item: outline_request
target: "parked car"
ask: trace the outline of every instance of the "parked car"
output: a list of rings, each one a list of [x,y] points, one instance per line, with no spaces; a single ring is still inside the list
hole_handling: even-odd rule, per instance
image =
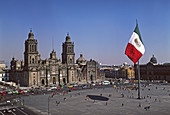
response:
[[[75,90],[75,87],[72,87],[72,90]]]
[[[13,91],[13,94],[18,94],[18,91]]]
[[[16,109],[12,109],[14,113],[16,110]]]
[[[92,86],[95,86],[97,84],[93,83]]]
[[[13,111],[9,109],[8,108],[7,113],[11,113]]]
[[[1,93],[0,91],[0,95],[3,96],[7,93],[3,91]]]
[[[75,84],[74,87],[78,87],[79,86]]]
[[[10,100],[7,100],[6,103],[10,103]]]
[[[101,86],[101,83],[98,83],[95,85],[100,86]]]
[[[56,89],[58,88],[54,86],[49,89],[53,89],[51,90]]]
[[[57,90],[61,90],[61,87],[57,87]]]
[[[109,85],[111,83],[108,81],[103,81],[102,84],[105,85]]]
[[[8,94],[12,94],[12,91],[9,91]]]
[[[86,86],[85,84],[82,88],[84,89],[88,87]]]
[[[68,87],[68,88],[72,88],[74,86],[71,85],[69,86]]]

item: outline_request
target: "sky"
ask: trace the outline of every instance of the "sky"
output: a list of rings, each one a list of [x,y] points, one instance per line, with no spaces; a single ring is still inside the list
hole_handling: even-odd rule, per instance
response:
[[[137,19],[141,36],[145,47],[145,52],[139,63],[144,64],[148,63],[153,54],[157,59],[158,63],[170,62],[170,0],[0,0],[0,59],[10,63],[12,56],[19,60],[24,60],[25,41],[28,37],[31,27],[35,37],[38,41],[38,50],[41,56],[41,59],[49,58],[50,52],[54,49],[57,53],[57,58],[61,59],[62,45],[68,32],[75,47],[75,58],[77,59],[82,52],[84,58],[87,60],[93,59],[102,64],[113,65],[119,65],[125,62],[132,65],[132,61],[125,55],[125,48],[135,28]]]

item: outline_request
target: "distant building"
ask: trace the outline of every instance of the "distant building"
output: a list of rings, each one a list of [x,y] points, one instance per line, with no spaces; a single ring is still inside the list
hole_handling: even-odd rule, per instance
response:
[[[4,70],[0,68],[0,81],[4,81],[5,71]]]
[[[5,61],[0,61],[0,68],[2,69],[6,67]]]
[[[50,58],[43,60],[42,60],[40,55],[38,51],[38,43],[36,39],[34,39],[34,35],[31,29],[29,35],[28,33],[28,38],[29,39],[25,40],[25,44],[24,61],[19,61],[14,58],[12,58],[11,63],[10,80],[19,84],[22,86],[32,86],[30,87],[37,86],[47,86],[52,85],[71,84],[80,83],[80,82],[84,83],[88,83],[100,81],[105,79],[105,76],[99,71],[97,62],[93,60],[87,61],[83,58],[81,53],[79,60],[78,58],[77,63],[75,63],[75,61],[74,42],[71,42],[71,39],[68,33],[65,40],[65,41],[62,45],[62,61],[56,57],[56,52],[53,50],[50,54]]]
[[[116,78],[115,77],[114,75],[116,74],[114,72],[112,66],[104,65],[100,65],[100,71],[103,71],[105,75],[105,78],[108,80]]]
[[[118,70],[121,68],[118,66],[112,66],[113,70],[112,69],[113,74],[113,78],[116,79],[117,79],[119,75],[118,74]]]
[[[82,54],[79,55],[81,56],[77,59],[76,63],[78,64],[78,71],[79,69],[78,74],[79,78],[79,82],[85,82],[83,83],[88,82],[90,83],[91,82],[100,82],[105,80],[105,76],[104,72],[99,70],[98,66],[99,64],[94,60],[90,59],[90,61],[86,61]]]
[[[9,81],[9,70],[10,70],[6,65],[4,61],[0,61],[0,81]]]
[[[9,80],[9,76],[10,68],[6,68],[4,69],[5,75],[3,80],[6,82],[10,81]]]
[[[107,80],[120,79],[118,78],[129,79],[134,79],[135,77],[134,67],[130,65],[127,64],[127,62],[123,63],[122,65],[118,66],[112,65],[114,66],[100,65],[100,70],[104,71],[105,73],[105,77]]]
[[[153,56],[147,64],[140,65],[140,78],[143,80],[165,80],[169,82],[170,82],[170,63],[160,64],[157,63],[157,60],[154,56],[153,54]],[[136,79],[138,79],[137,77]]]
[[[119,78],[127,79],[132,80],[130,79],[135,79],[135,72],[133,67],[123,67],[125,68],[120,68],[118,71]]]

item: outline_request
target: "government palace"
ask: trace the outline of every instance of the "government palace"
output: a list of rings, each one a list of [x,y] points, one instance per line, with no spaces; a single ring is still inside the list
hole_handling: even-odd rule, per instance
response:
[[[72,42],[70,37],[68,33],[66,37],[65,41],[62,45],[62,60],[58,59],[56,56],[56,51],[52,50],[48,59],[42,60],[38,51],[38,43],[37,39],[35,39],[32,31],[31,29],[29,35],[28,33],[28,38],[25,42],[24,61],[21,61],[17,60],[13,57],[11,61],[11,69],[9,73],[10,82],[11,81],[12,81],[18,84],[20,84],[20,86],[24,86],[28,87],[57,85],[72,84],[76,84],[93,83],[100,82],[105,80],[105,74],[104,72],[99,70],[98,65],[100,65],[96,61],[92,59],[88,61],[84,58],[82,54],[80,54],[80,57],[75,61],[74,42]]]

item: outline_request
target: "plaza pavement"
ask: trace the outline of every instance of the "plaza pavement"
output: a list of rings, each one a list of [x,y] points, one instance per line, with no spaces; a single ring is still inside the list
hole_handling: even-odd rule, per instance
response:
[[[49,103],[49,107],[50,115],[144,115],[142,114],[149,115],[169,115],[170,113],[170,85],[153,85],[151,86],[141,87],[141,95],[142,99],[137,99],[137,97],[138,91],[134,90],[130,90],[122,88],[116,88],[112,87],[108,88],[99,88],[82,90],[76,91],[68,92],[68,94],[62,95],[63,94],[55,95],[54,96],[54,97],[50,99]],[[50,94],[46,95],[36,95],[24,97],[24,105],[40,115],[47,115],[48,111],[48,97],[52,95]],[[86,96],[89,95],[101,95],[105,97],[108,97],[110,99],[107,101],[102,101],[96,100],[95,102],[87,97]],[[151,106],[149,110],[146,110],[143,108],[147,106]]]

